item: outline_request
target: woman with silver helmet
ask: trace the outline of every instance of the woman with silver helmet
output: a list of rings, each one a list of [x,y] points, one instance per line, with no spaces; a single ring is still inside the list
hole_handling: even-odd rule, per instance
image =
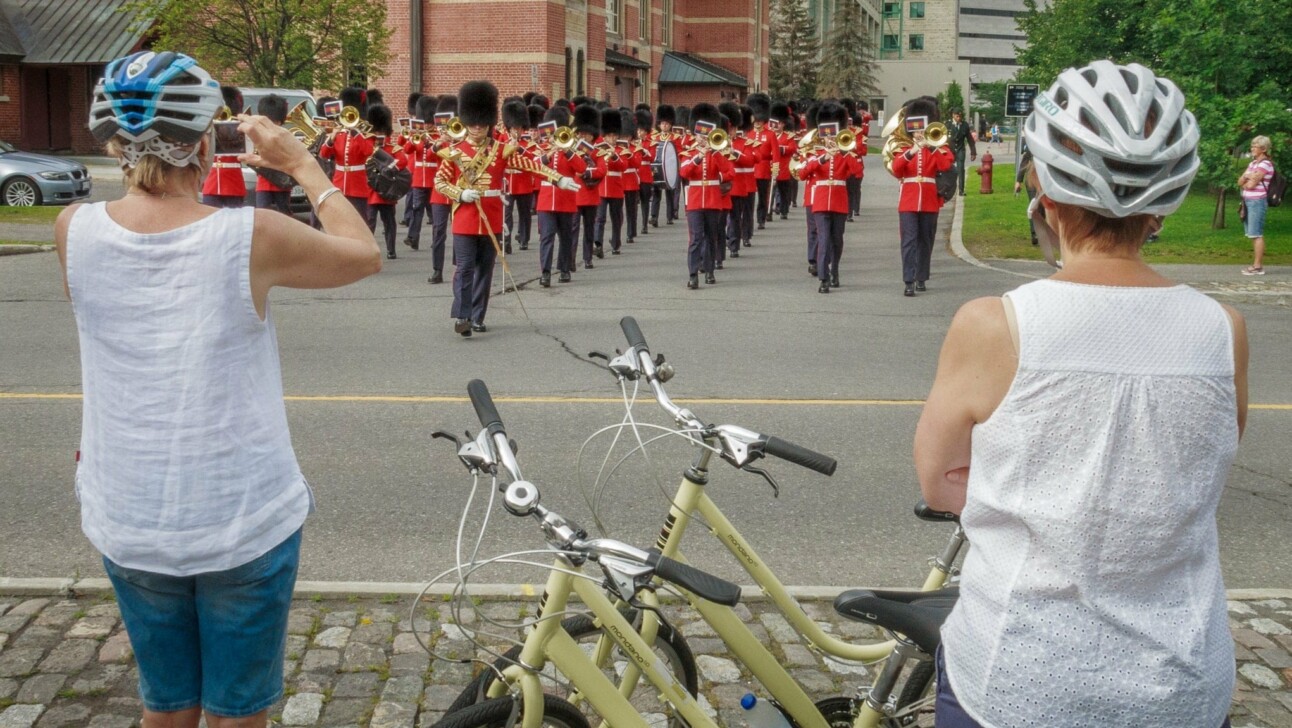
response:
[[[1029,210],[1043,244],[1058,245],[1063,263],[1056,273],[995,298],[976,299],[962,306],[949,328],[932,388],[917,428],[913,452],[923,494],[932,507],[959,513],[972,547],[965,562],[959,600],[942,629],[937,724],[952,726],[1220,726],[1226,722],[1234,681],[1234,657],[1219,562],[1215,511],[1245,422],[1247,349],[1244,321],[1236,311],[1159,274],[1141,259],[1140,245],[1182,202],[1198,167],[1198,127],[1177,86],[1142,66],[1098,61],[1064,72],[1037,102],[1025,128],[1038,195]]]
[[[317,288],[343,286],[380,270],[380,253],[363,219],[337,193],[300,141],[262,116],[241,116],[238,128],[254,142],[256,153],[240,155],[241,161],[287,172],[305,189],[323,225],[321,232],[277,212],[252,208],[214,209],[198,202],[199,184],[213,158],[213,120],[224,102],[218,85],[191,57],[171,52],[142,52],[111,62],[95,89],[90,115],[91,132],[123,166],[126,191],[121,200],[69,206],[56,220],[55,238],[67,294],[72,302],[79,334],[83,393],[82,435],[76,481],[83,531],[103,557],[138,664],[144,726],[197,726],[204,710],[208,727],[264,726],[267,708],[282,695],[287,614],[298,563],[301,529],[314,501],[294,456],[284,408],[281,373],[268,293],[272,287]]]

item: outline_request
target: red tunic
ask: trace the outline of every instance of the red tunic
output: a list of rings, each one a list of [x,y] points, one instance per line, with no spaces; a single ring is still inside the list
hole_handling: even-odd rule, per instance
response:
[[[810,157],[800,172],[800,179],[811,180],[812,195],[810,205],[814,213],[829,212],[845,214],[849,213],[849,201],[845,181],[854,174],[857,164],[856,159],[846,153],[833,155],[823,154]]]
[[[599,191],[600,180],[604,178],[607,172],[606,160],[599,155],[591,155],[592,164],[585,167],[591,179],[589,184],[580,179],[580,188],[576,194],[576,203],[578,207],[596,206],[600,204],[601,197]]]
[[[235,197],[246,197],[246,187],[242,172],[242,166],[235,155],[216,155],[203,185],[202,194],[207,195]]]
[[[440,164],[440,158],[433,152],[432,144],[425,141],[406,142],[403,149],[411,163],[412,175],[412,184],[413,188],[433,189],[435,176]]]
[[[333,184],[338,187],[344,196],[368,198],[372,192],[368,184],[364,164],[374,151],[374,140],[343,130],[335,135],[331,143],[325,143],[320,151],[320,156],[324,158],[335,158],[336,166],[333,176]]]
[[[775,134],[766,126],[753,132],[754,139],[758,140],[758,144],[754,147],[756,157],[755,174],[755,180],[771,180],[771,164],[780,164],[782,160],[775,138]]]
[[[605,166],[605,173],[598,186],[598,193],[602,199],[624,199],[623,174],[627,167],[627,158],[616,150],[613,154],[601,148],[595,154]]]
[[[653,184],[654,180],[653,175],[653,171],[651,166],[654,161],[655,153],[655,147],[650,144],[648,140],[641,141],[642,146],[642,150],[638,153],[640,165],[639,170],[639,177],[641,185],[648,186]]]
[[[901,189],[898,212],[939,212],[943,202],[937,193],[935,177],[938,172],[949,170],[954,165],[954,157],[945,146],[935,149],[916,147],[909,160],[903,152],[898,154],[893,158],[892,174],[899,179]]]
[[[544,180],[540,183],[537,210],[541,212],[568,213],[577,212],[576,192],[560,189],[555,183]],[[557,150],[548,159],[549,165],[563,176],[578,180],[587,168],[583,156]]]
[[[408,169],[408,156],[394,144],[387,142],[383,148],[388,153],[392,155],[395,159],[395,164],[398,169]],[[388,200],[383,198],[374,191],[369,195],[368,202],[369,206],[376,205],[394,205],[400,200]]]
[[[786,181],[790,179],[789,165],[788,162],[797,151],[798,147],[793,135],[787,132],[782,132],[776,136],[774,144],[779,154],[780,160],[778,174],[776,178],[777,181]]]
[[[625,167],[622,179],[622,184],[625,196],[638,193],[641,185],[640,173],[641,161],[641,153],[637,151],[632,151],[621,155],[625,161]]]
[[[748,147],[748,140],[741,138],[736,138],[732,143],[732,148],[735,153],[732,161],[735,178],[730,195],[734,197],[743,197],[756,192],[756,185],[755,172],[758,159],[754,148]]]
[[[721,193],[719,186],[722,181],[732,181],[734,176],[734,166],[724,155],[709,151],[704,153],[689,152],[681,162],[679,168],[679,175],[688,181],[686,205],[687,210],[718,210],[731,209],[730,196]]]
[[[511,168],[529,172],[542,172],[545,176],[556,177],[555,173],[540,166],[537,161],[519,152],[517,148],[491,140],[479,149],[467,139],[452,146],[458,160],[442,163],[436,179],[436,189],[451,200],[457,200],[462,190],[460,186],[462,169],[479,154],[492,155],[481,171],[481,176],[488,174],[487,184],[480,180],[473,187],[482,194],[479,203],[455,203],[451,232],[462,235],[488,235],[491,230],[496,234],[503,229],[502,181],[506,169]]]

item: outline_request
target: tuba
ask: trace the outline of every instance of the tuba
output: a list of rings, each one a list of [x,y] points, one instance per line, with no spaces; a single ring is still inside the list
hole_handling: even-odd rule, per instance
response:
[[[914,144],[914,140],[905,132],[905,109],[903,108],[891,117],[884,127],[882,133],[886,138],[882,151],[885,167],[891,175],[893,171],[893,161],[897,154],[902,153]]]
[[[322,141],[325,136],[322,129],[315,124],[312,118],[306,111],[304,101],[292,109],[282,125],[286,128],[313,152],[316,151],[316,145],[321,145]]]
[[[234,120],[234,116],[228,105],[222,106],[215,118],[214,121],[219,122],[225,122]]]

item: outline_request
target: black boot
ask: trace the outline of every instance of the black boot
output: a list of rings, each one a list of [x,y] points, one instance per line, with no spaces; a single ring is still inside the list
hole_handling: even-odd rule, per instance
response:
[[[832,271],[831,274],[830,286],[836,288],[840,286],[839,277],[837,271]]]
[[[470,337],[472,325],[469,319],[463,318],[455,319],[454,331],[464,337]]]
[[[551,277],[550,272],[542,272],[540,280],[540,286],[545,288],[550,287],[550,283]]]
[[[909,297],[914,297],[915,295],[914,285],[911,283],[906,283],[904,291],[904,296]]]
[[[566,283],[571,281],[570,273],[566,272],[561,272],[558,279],[562,283]]]
[[[512,254],[512,246],[510,242],[506,242],[504,246],[504,254],[508,255]]]
[[[925,282],[921,281],[917,281],[915,285],[915,290],[919,292],[924,292],[927,290]]]
[[[689,276],[687,287],[689,289],[698,289],[699,285],[698,281],[698,277],[695,273]]]
[[[435,284],[439,284],[443,283],[442,270],[434,270],[432,276],[428,279],[428,283]]]
[[[808,270],[811,277],[817,277],[818,271],[817,265],[814,263],[809,263]]]
[[[818,290],[819,293],[828,294],[830,291],[830,287],[826,281],[822,280],[820,283]]]
[[[713,272],[706,273],[705,282],[707,284],[716,284],[716,278]]]

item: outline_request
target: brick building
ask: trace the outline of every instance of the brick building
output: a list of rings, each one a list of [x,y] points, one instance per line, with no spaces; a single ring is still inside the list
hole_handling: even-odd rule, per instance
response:
[[[88,130],[89,101],[94,85],[107,62],[139,48],[141,32],[130,30],[135,17],[119,11],[125,0],[0,0],[0,138],[25,150],[44,151],[50,150],[93,151],[99,149]]]
[[[392,52],[383,76],[370,79],[368,83],[382,89],[392,101],[412,91],[440,94],[455,93],[464,81],[484,78],[495,83],[503,97],[535,90],[553,99],[581,95],[629,107],[640,102],[685,104],[743,97],[766,86],[769,0],[386,0]]]

